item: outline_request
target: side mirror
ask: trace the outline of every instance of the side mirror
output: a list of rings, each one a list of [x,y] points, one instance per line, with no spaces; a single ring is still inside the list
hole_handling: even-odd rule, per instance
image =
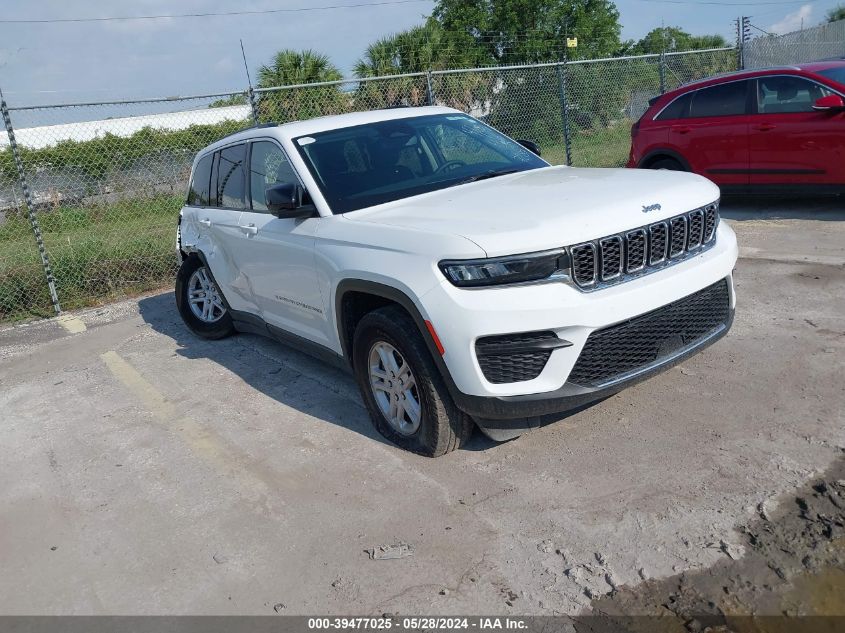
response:
[[[284,219],[306,217],[314,214],[314,205],[303,205],[304,188],[301,185],[292,183],[280,183],[269,186],[265,190],[265,198],[268,209],[274,215],[279,218]]]
[[[523,139],[517,139],[518,143],[533,153],[538,156],[541,156],[541,150],[538,144],[532,141]]]
[[[820,98],[816,100],[812,108],[817,111],[836,111],[845,110],[845,100],[842,96],[835,94]]]

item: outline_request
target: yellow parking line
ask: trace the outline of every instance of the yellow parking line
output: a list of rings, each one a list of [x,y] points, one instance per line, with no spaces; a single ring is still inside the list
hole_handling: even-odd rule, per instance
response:
[[[107,351],[100,356],[115,377],[138,396],[145,406],[158,416],[172,419],[175,414],[175,409],[171,403],[129,363],[114,351]]]
[[[173,404],[169,401],[129,363],[114,351],[107,351],[100,356],[114,376],[139,398],[145,406],[162,421],[174,426],[173,430],[178,432],[194,450],[206,456],[217,460],[222,458],[224,450],[213,438],[193,421],[177,417],[178,413]]]
[[[175,406],[128,362],[115,351],[108,351],[100,355],[102,360],[114,376],[138,398],[158,419],[162,426],[175,433],[197,454],[212,462],[220,469],[241,480],[242,487],[253,489],[256,500],[266,499],[267,492],[282,485],[287,488],[300,487],[286,478],[280,478],[278,474],[234,447],[229,445],[212,430],[202,426],[190,418],[180,417]]]
[[[56,319],[59,324],[71,334],[75,334],[83,332],[87,330],[85,323],[79,318],[69,314],[62,314]]]

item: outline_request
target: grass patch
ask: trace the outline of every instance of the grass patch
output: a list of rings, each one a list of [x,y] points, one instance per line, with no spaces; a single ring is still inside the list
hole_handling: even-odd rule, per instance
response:
[[[603,129],[594,130],[574,130],[572,134],[571,151],[573,166],[582,167],[622,167],[627,163],[630,147],[630,121],[624,121]],[[555,144],[542,146],[543,157],[554,165],[565,164],[565,147],[562,142]]]
[[[96,304],[171,284],[177,265],[175,253],[175,225],[182,202],[181,196],[158,196],[149,198],[118,201],[110,204],[85,207],[61,207],[37,215],[63,309],[72,309]],[[38,251],[28,220],[24,217],[12,217],[0,226],[0,321],[52,315],[52,306]]]

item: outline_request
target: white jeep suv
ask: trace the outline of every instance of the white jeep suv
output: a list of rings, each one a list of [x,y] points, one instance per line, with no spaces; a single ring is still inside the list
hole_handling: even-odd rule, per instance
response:
[[[719,188],[700,176],[669,171],[554,167],[539,158],[531,142],[516,142],[466,114],[444,107],[390,109],[251,128],[222,139],[201,151],[194,161],[187,201],[180,214],[177,239],[181,263],[176,285],[177,306],[188,327],[202,337],[219,338],[240,330],[270,336],[352,369],[377,430],[401,447],[434,457],[465,443],[475,424],[496,441],[514,437],[549,417],[605,397],[702,349],[729,331],[735,303],[731,274],[738,254],[735,235],[718,217]]]

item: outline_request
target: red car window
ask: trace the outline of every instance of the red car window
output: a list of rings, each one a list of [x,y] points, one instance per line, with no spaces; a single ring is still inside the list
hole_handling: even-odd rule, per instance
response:
[[[698,90],[694,95],[691,106],[690,117],[710,117],[742,115],[746,113],[747,93],[748,81],[734,81]]]
[[[799,77],[787,76],[771,76],[758,78],[758,113],[769,114],[811,112],[816,100],[833,93],[819,84]]]
[[[693,93],[689,92],[678,97],[662,110],[654,120],[658,121],[679,119],[688,116],[690,101],[691,103]]]

